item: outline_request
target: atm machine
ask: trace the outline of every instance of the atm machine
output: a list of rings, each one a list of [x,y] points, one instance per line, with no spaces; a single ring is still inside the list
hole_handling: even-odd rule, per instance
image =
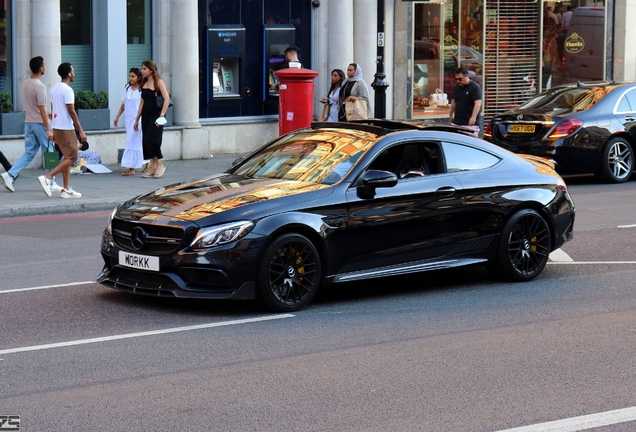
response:
[[[241,104],[245,97],[244,73],[245,61],[245,27],[241,25],[216,25],[207,29],[207,50],[208,54],[207,71],[208,80],[207,99],[208,106]]]
[[[268,101],[278,104],[278,91],[276,85],[278,83],[274,73],[283,68],[287,68],[288,64],[285,58],[285,49],[295,46],[295,27],[288,25],[265,25],[264,28],[264,70],[263,101]]]

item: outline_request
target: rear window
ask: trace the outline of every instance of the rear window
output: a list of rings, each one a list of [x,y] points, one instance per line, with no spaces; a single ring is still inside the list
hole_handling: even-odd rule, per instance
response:
[[[577,88],[557,88],[549,90],[538,95],[519,107],[521,109],[551,108],[556,109],[562,108],[574,111],[584,111],[590,108],[603,98],[608,92],[607,88],[601,87]]]

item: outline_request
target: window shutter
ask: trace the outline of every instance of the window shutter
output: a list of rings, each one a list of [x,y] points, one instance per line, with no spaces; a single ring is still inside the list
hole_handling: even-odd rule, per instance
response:
[[[512,0],[486,0],[485,50],[484,63],[484,118],[488,120],[497,115],[521,104],[537,93],[539,86],[539,55],[541,2],[516,1]]]

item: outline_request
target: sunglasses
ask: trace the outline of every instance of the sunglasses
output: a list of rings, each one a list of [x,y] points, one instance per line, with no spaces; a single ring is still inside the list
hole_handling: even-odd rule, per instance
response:
[[[465,77],[457,78],[456,76],[455,80],[458,82],[462,81]]]

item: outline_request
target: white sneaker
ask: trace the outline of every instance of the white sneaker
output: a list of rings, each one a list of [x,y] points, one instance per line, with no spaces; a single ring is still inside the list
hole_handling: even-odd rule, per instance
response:
[[[11,176],[6,172],[1,174],[1,176],[4,183],[4,187],[8,190],[12,192],[15,192],[13,185],[13,180]]]
[[[53,192],[60,192],[64,189],[54,181],[53,179],[50,185],[50,190]]]
[[[42,175],[37,178],[44,192],[48,197],[52,196],[50,185],[51,185],[51,181],[43,175]]]
[[[63,198],[79,198],[82,196],[81,193],[75,191],[71,188],[69,186],[68,190],[67,188],[62,188],[60,197]]]

